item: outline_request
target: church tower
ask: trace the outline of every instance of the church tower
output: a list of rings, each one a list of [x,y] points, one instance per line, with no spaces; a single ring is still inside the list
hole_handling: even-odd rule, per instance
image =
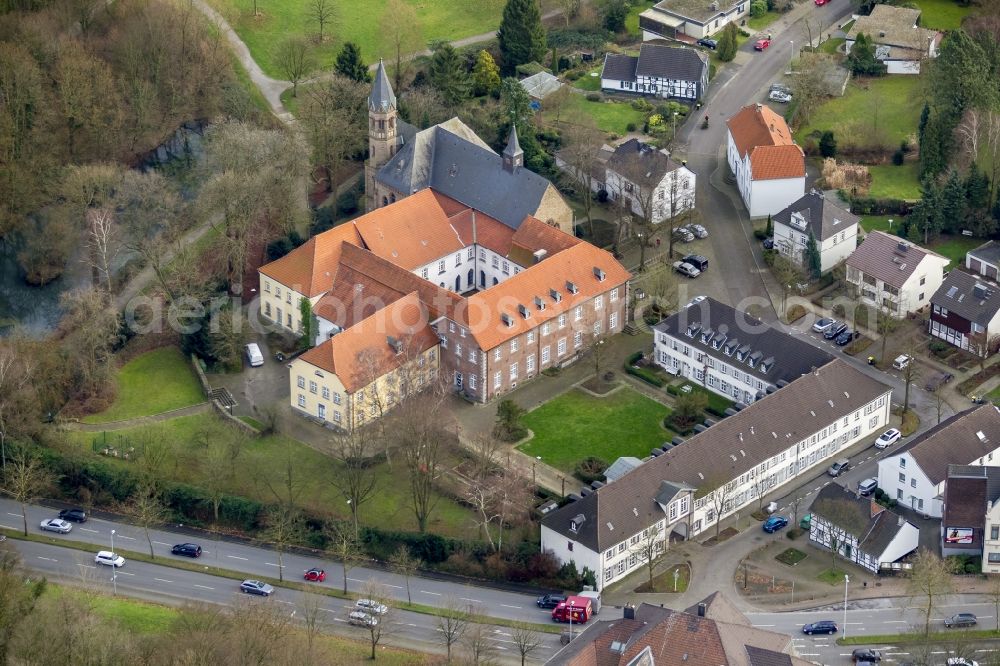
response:
[[[512,124],[507,145],[504,150],[502,155],[503,161],[503,168],[510,173],[514,173],[518,169],[523,167],[523,152],[520,146],[515,126]]]
[[[373,87],[368,100],[369,122],[369,157],[365,167],[365,176],[366,210],[371,211],[383,204],[376,183],[376,175],[379,169],[391,159],[398,147],[397,123],[397,102],[381,59],[376,71]]]

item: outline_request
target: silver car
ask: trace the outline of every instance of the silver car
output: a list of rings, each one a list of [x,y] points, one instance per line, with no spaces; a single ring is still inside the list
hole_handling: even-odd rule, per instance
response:
[[[679,261],[673,263],[673,267],[677,272],[690,278],[695,278],[700,275],[700,271],[695,267],[688,263]]]
[[[73,526],[67,521],[57,518],[53,518],[51,519],[43,520],[40,525],[40,529],[44,531],[50,531],[65,534],[69,533]]]
[[[790,94],[777,90],[770,92],[768,96],[769,100],[781,103],[787,103],[791,101],[792,97]]]
[[[700,239],[707,238],[709,234],[707,230],[703,225],[699,224],[693,224],[688,227],[695,236]]]

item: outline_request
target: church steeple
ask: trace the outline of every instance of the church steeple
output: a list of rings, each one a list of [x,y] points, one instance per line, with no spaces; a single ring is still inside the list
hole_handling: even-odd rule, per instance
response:
[[[396,99],[384,67],[383,59],[380,59],[377,68],[374,82],[372,90],[368,100],[370,111],[381,112],[385,112],[396,109]]]
[[[503,152],[503,166],[505,170],[512,173],[518,168],[523,167],[523,152],[520,146],[515,126],[512,123],[507,145]]]

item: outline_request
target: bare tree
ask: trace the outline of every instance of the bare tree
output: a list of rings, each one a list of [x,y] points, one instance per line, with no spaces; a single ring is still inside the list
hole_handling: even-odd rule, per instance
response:
[[[501,455],[504,444],[490,432],[477,435],[472,438],[471,445],[474,456],[474,467],[472,474],[474,478],[482,478],[496,471],[501,465]]]
[[[315,65],[309,45],[302,37],[289,37],[282,41],[278,46],[276,58],[277,65],[285,76],[292,84],[292,96],[297,98],[297,85]],[[310,11],[318,4],[326,5],[327,0],[312,0]]]
[[[378,620],[367,624],[371,648],[371,659],[375,661],[377,646],[384,636],[388,634],[387,626],[391,617],[390,597],[385,586],[373,579],[370,579],[363,584],[361,592],[362,597],[384,607],[387,611],[374,619]]]
[[[880,361],[885,362],[886,344],[889,337],[899,326],[901,322],[888,307],[884,301],[881,305],[875,308],[875,323],[876,331],[882,336],[881,343]]]
[[[655,525],[644,530],[638,542],[630,548],[629,553],[636,556],[640,563],[644,563],[647,568],[649,591],[653,592],[653,582],[656,563],[665,551],[665,533]]]
[[[325,28],[328,24],[332,24],[336,19],[336,9],[332,0],[311,0],[307,6],[307,15],[311,22],[317,26],[318,30],[317,41],[322,44],[325,40]]]
[[[453,597],[447,597],[444,601],[442,611],[436,618],[436,627],[446,647],[448,664],[452,661],[452,647],[462,640],[470,623],[471,610]]]
[[[170,181],[157,171],[141,172],[129,170],[125,175],[116,198],[119,207],[118,218],[122,228],[122,245],[125,250],[138,254],[154,272],[160,287],[171,301],[181,295],[174,292],[172,283],[168,278],[167,264],[170,257],[179,253],[178,240],[189,216],[182,215],[183,206],[177,193]]]
[[[407,599],[408,603],[412,604],[412,600],[410,586],[410,579],[417,571],[421,564],[421,560],[413,555],[405,544],[400,544],[396,551],[390,556],[389,561],[390,569],[397,574],[404,577],[407,594]]]
[[[338,173],[345,164],[363,153],[367,146],[368,119],[366,99],[369,91],[368,86],[336,74],[327,81],[308,86],[297,113],[300,125],[311,147],[312,163],[323,170],[328,189],[332,191]]]
[[[455,435],[443,426],[441,420],[441,406],[446,395],[439,387],[409,398],[400,406],[398,424],[403,428],[397,432],[396,441],[407,471],[412,509],[420,531],[425,532],[432,514],[441,498],[436,489],[448,443],[454,440]]]
[[[911,361],[902,369],[902,378],[904,382],[904,395],[902,415],[905,416],[910,408],[910,391],[912,383],[919,379],[920,369],[916,361],[916,352],[915,345],[911,344],[907,349]]]
[[[35,393],[33,389],[34,363],[20,339],[14,338],[0,345],[0,459],[4,472],[7,465],[7,454],[6,449],[8,437],[15,436],[25,431],[36,415]]]
[[[526,516],[530,502],[531,492],[529,483],[515,470],[505,468],[500,472],[492,474],[468,484],[465,493],[465,500],[477,513],[476,523],[480,531],[480,535],[485,537],[495,552],[500,552],[503,546],[504,531],[512,520]]]
[[[356,538],[359,531],[359,513],[361,505],[372,498],[376,488],[377,478],[375,472],[375,467],[372,463],[378,452],[377,430],[370,426],[354,428],[336,435],[332,438],[330,451],[333,458],[340,463],[329,481],[339,490],[349,505]]]
[[[641,152],[637,155],[609,160],[607,172],[607,184],[616,194],[623,211],[627,209],[631,222],[631,230],[636,233],[640,250],[639,272],[645,270],[645,252],[650,243],[655,222],[662,216],[662,210],[657,207],[657,197],[658,187],[662,174],[655,168],[651,157],[642,157],[646,154]],[[652,151],[652,147],[647,147],[642,150]]]
[[[3,493],[9,496],[20,505],[22,514],[24,535],[28,536],[28,527],[26,513],[27,505],[38,499],[41,495],[51,484],[52,479],[50,473],[43,465],[39,459],[21,451],[13,457],[7,467],[4,479]]]
[[[166,520],[167,510],[161,498],[159,490],[153,482],[148,480],[138,487],[124,508],[126,514],[139,526],[143,529],[148,545],[151,559],[155,559],[155,555],[149,527],[161,524]]]
[[[279,577],[279,581],[283,581],[283,554],[302,535],[302,515],[295,509],[287,507],[277,507],[268,512],[267,519],[267,528],[265,532],[267,539],[277,555],[277,565]]]
[[[110,302],[114,292],[112,280],[113,276],[112,266],[120,250],[117,229],[113,214],[110,210],[101,208],[87,210],[88,236],[88,259],[94,275],[95,286],[102,288]]]
[[[907,589],[914,602],[918,604],[924,614],[925,625],[924,630],[925,636],[929,634],[932,612],[937,607],[941,597],[950,593],[952,589],[952,573],[947,562],[927,549],[921,549],[913,560],[913,567],[910,571],[907,578]]]
[[[29,625],[37,619],[33,614],[37,604],[46,587],[46,580],[42,578],[26,584],[16,550],[0,550],[0,624],[0,666],[7,666],[12,663],[20,663],[11,659],[12,651],[12,643],[22,627]]]
[[[466,628],[464,642],[472,664],[476,665],[490,663],[497,654],[497,646],[493,638],[491,628],[487,625],[472,621]],[[473,615],[479,614],[473,611]]]
[[[1000,348],[1000,334],[990,333],[988,329],[984,328],[983,330],[971,335],[969,340],[970,344],[970,350],[978,356],[978,361],[981,372],[985,372],[985,367],[986,361],[990,355],[997,353]]]
[[[717,472],[707,477],[701,487],[699,487],[694,496],[695,501],[705,498],[705,504],[709,506],[714,517],[716,529],[715,539],[719,537],[722,515],[727,512],[731,505],[733,493],[737,482],[727,478],[723,472]]]
[[[788,258],[780,254],[776,254],[771,269],[775,279],[779,283],[779,287],[781,291],[781,317],[783,320],[786,316],[785,310],[788,294],[795,284],[799,283],[803,278],[802,268]]]
[[[306,636],[305,657],[305,663],[309,665],[320,663],[317,654],[316,640],[327,630],[329,625],[325,620],[324,596],[302,592],[297,610]]]
[[[343,574],[343,592],[347,595],[348,587],[348,573],[355,566],[363,561],[364,556],[357,538],[354,533],[342,524],[331,529],[328,534],[328,550],[335,558],[341,562]]]
[[[397,94],[401,93],[412,63],[410,54],[420,49],[423,43],[420,24],[412,5],[402,0],[389,0],[379,22],[380,30],[380,45],[382,51],[391,54],[393,61],[392,69],[394,88]]]
[[[529,623],[523,622],[517,622],[511,628],[511,638],[521,658],[521,666],[525,666],[527,658],[543,646],[543,642],[542,635],[532,627],[534,626]]]
[[[605,183],[604,168],[599,159],[604,137],[596,125],[596,121],[587,114],[579,114],[565,124],[564,137],[566,146],[561,153],[571,170],[576,180],[583,186],[582,201],[587,219],[591,241],[596,243],[593,222],[593,203],[595,183]]]

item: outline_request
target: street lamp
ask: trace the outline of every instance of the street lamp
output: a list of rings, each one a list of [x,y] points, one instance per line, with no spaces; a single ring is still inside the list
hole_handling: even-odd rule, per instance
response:
[[[888,220],[888,225],[890,233],[891,231],[893,221],[890,217]]]
[[[794,57],[794,40],[790,40],[790,44],[791,48],[790,54],[789,71],[792,71],[793,68],[792,65]]]
[[[672,132],[671,141],[674,142],[676,135],[676,123],[678,112],[674,111],[672,115],[673,128]]]
[[[844,620],[843,637],[846,638],[847,634],[847,601],[848,589],[849,577],[845,573],[844,580],[845,585],[844,602]]]
[[[114,536],[116,532],[113,528],[110,533],[111,535],[111,543],[112,565],[112,569],[113,573],[112,577],[113,587],[113,593],[116,597],[117,592],[116,583],[117,571],[117,567],[115,563],[114,550]]]

